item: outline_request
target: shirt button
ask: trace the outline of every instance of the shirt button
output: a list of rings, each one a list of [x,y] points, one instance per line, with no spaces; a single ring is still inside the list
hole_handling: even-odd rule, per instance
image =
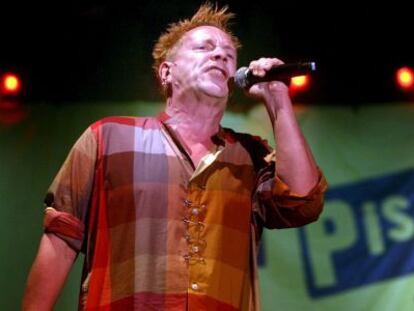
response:
[[[194,253],[200,252],[199,251],[199,247],[197,246],[193,246],[192,249]]]
[[[194,215],[198,215],[199,214],[199,210],[197,208],[193,208],[192,210],[192,214]]]
[[[199,289],[199,285],[195,282],[194,282],[191,284],[191,288],[195,291],[197,291]]]

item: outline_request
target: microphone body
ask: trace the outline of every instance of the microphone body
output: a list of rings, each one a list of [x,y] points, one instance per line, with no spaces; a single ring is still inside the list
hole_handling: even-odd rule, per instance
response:
[[[242,67],[237,70],[234,77],[234,82],[238,87],[243,88],[249,88],[256,83],[274,81],[281,81],[289,85],[290,78],[295,76],[304,75],[312,72],[316,70],[316,66],[315,62],[302,62],[298,63],[283,64],[274,66],[269,70],[266,73],[263,77],[253,75],[251,71],[246,67]]]

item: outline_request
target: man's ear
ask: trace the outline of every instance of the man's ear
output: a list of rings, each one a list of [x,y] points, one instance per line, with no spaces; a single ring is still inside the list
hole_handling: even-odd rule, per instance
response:
[[[165,61],[160,64],[158,72],[159,76],[160,86],[161,84],[161,90],[165,98],[171,97],[172,93],[172,81],[171,70],[173,63],[168,61]]]
[[[159,71],[158,71],[161,83],[164,87],[171,83],[171,72],[172,62],[167,61],[163,61],[159,67]]]

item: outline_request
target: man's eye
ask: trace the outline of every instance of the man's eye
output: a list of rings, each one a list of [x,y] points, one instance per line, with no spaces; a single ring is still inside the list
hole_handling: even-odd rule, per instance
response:
[[[206,43],[208,44],[201,44],[197,46],[196,47],[197,50],[204,51],[208,51],[214,49],[214,46],[210,44]]]

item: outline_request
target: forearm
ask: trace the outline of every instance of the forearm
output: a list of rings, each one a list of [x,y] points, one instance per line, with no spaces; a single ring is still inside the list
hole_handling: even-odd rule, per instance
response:
[[[277,174],[290,188],[292,192],[299,194],[307,194],[316,184],[318,180],[318,172],[316,163],[309,147],[303,135],[297,122],[295,114],[287,92],[279,95],[277,99],[279,101],[277,105],[272,105],[269,112],[272,120],[276,144],[277,144],[276,152]]]
[[[61,290],[72,265],[76,257],[76,252],[71,248],[62,240],[53,234],[43,234],[37,255],[30,272],[23,300],[22,310],[26,311],[33,310],[41,311],[42,310],[51,310]]]

